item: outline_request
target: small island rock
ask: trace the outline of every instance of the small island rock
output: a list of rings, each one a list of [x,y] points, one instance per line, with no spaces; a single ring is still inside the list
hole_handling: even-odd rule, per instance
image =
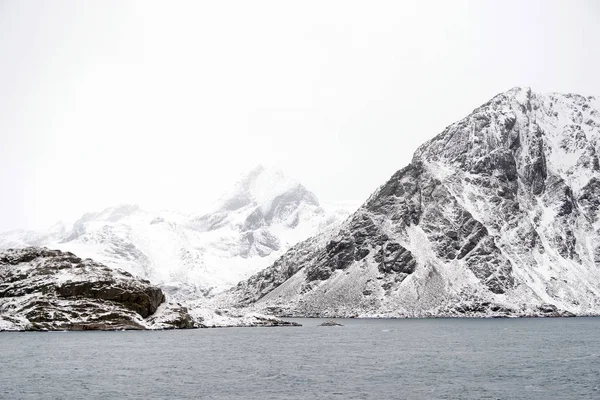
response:
[[[343,326],[343,325],[334,320],[328,320],[317,326]]]

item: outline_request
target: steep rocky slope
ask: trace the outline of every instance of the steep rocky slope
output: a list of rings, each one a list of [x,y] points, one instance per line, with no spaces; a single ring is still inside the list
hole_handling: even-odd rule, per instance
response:
[[[349,316],[455,316],[600,314],[600,161],[600,103],[596,98],[570,94],[538,94],[527,88],[515,88],[492,99],[418,149],[409,165],[397,172],[367,200],[365,204],[334,232],[312,238],[293,247],[270,267],[256,274],[223,297],[223,301],[289,315]]]
[[[148,212],[133,204],[108,208],[100,212],[86,214],[74,223],[70,230],[58,225],[48,232],[39,233],[18,231],[0,234],[0,248],[20,247],[33,245],[55,248],[91,258],[112,268],[120,268],[155,283],[172,298],[183,301],[205,296],[227,289],[269,265],[292,245],[341,222],[350,213],[345,211],[330,212],[321,207],[316,197],[302,185],[277,171],[259,166],[241,178],[230,192],[219,200],[210,212],[191,216],[173,212]]]

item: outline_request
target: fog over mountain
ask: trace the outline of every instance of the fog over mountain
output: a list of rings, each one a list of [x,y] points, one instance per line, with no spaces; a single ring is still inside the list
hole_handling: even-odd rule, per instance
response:
[[[594,0],[468,1],[391,1],[363,2],[338,0],[295,3],[267,0],[218,2],[181,0],[167,4],[162,1],[111,0],[82,2],[58,1],[5,1],[0,3],[0,85],[2,92],[0,99],[0,232],[17,229],[42,230],[62,219],[72,222],[85,213],[118,204],[136,204],[145,210],[176,209],[190,214],[206,208],[241,172],[261,163],[280,167],[318,195],[320,201],[360,203],[401,165],[407,165],[418,146],[468,113],[483,100],[517,85],[531,86],[538,92],[578,93],[586,96],[600,93],[600,52],[600,6]]]

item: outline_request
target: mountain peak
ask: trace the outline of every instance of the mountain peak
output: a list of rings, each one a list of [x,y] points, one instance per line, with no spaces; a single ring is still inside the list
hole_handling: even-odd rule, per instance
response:
[[[281,169],[274,167],[267,167],[261,164],[259,164],[241,177],[235,186],[241,186],[245,189],[252,191],[258,191],[266,189],[263,186],[275,185],[284,187],[297,185],[299,183],[286,175]]]
[[[288,176],[279,169],[262,165],[258,165],[242,176],[231,190],[221,197],[221,208],[228,210],[235,210],[245,206],[251,203],[256,203],[262,208],[264,213],[268,211],[273,200],[286,193],[296,190],[307,191],[299,182]]]
[[[518,103],[523,104],[527,104],[531,98],[532,92],[531,87],[521,87],[517,86],[512,88],[503,94],[506,96],[515,99]]]
[[[520,93],[530,94],[532,91],[531,87],[527,86],[516,86],[506,91],[505,93],[519,94]]]

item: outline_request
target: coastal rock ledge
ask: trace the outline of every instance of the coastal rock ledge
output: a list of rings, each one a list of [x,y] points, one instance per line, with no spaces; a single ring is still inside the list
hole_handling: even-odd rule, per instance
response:
[[[146,319],[153,315],[166,298],[161,289],[124,271],[109,268],[90,259],[82,259],[69,252],[33,247],[19,249],[11,249],[0,252],[0,330],[128,330],[149,329],[149,323]],[[177,319],[172,328],[193,327],[192,323],[186,324]]]
[[[266,327],[299,326],[299,324],[256,313],[230,315],[222,310],[190,308],[167,299],[160,288],[123,270],[108,267],[90,259],[82,259],[71,253],[37,247],[28,247],[0,251],[0,331],[53,331],[76,330],[144,330],[183,329],[219,327]]]

